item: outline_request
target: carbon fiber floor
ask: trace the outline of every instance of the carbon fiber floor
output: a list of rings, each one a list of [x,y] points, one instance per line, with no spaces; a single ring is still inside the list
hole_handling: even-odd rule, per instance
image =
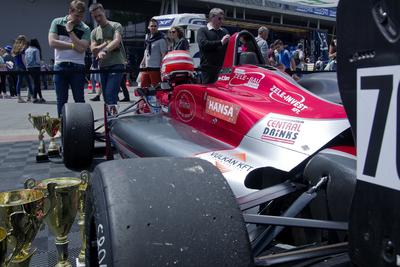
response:
[[[79,171],[70,170],[65,167],[60,158],[52,158],[49,162],[43,163],[36,163],[35,155],[37,154],[38,142],[26,141],[28,142],[0,143],[0,191],[8,191],[23,188],[24,181],[28,178],[32,178],[39,180],[47,178],[64,177],[79,177]],[[40,267],[49,266],[54,266],[57,261],[56,249],[54,243],[54,238],[46,227],[39,232],[31,247],[38,249],[32,258],[30,266]],[[81,247],[81,242],[78,225],[75,223],[72,228],[68,237],[70,242],[69,245],[69,258],[71,263],[75,266],[75,259],[78,255]],[[91,170],[98,164],[105,160],[101,159],[96,159],[90,169]]]

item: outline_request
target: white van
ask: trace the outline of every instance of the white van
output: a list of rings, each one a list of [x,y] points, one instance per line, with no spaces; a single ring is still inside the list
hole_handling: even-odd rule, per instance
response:
[[[200,57],[199,48],[197,42],[197,30],[202,27],[206,25],[206,16],[203,14],[198,14],[185,13],[181,14],[172,14],[156,16],[154,17],[158,22],[159,27],[159,31],[166,33],[173,26],[178,26],[184,28],[185,36],[189,42],[190,46],[190,53],[194,59],[195,67],[198,67],[200,63]]]

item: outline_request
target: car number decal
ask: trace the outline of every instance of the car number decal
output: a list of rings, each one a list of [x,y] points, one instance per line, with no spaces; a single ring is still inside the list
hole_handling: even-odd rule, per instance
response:
[[[371,183],[398,190],[400,190],[400,182],[399,178],[400,168],[400,144],[398,139],[400,136],[400,113],[399,104],[400,92],[399,88],[400,76],[400,65],[395,66],[391,66],[357,69],[357,152],[358,156],[357,165],[357,175],[358,179]]]

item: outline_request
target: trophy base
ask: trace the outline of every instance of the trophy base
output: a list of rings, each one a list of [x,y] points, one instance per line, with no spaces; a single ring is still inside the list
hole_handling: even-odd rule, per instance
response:
[[[61,261],[63,262],[59,262],[54,266],[57,267],[72,267],[72,264],[68,261]]]
[[[45,155],[36,155],[36,162],[40,163],[44,162],[48,162],[49,160],[49,158],[47,154],[43,154]]]
[[[8,266],[9,267],[29,267],[30,263],[30,261],[33,255],[36,250],[36,249],[32,251],[27,255],[20,259],[15,259],[10,262]]]
[[[57,148],[56,150],[48,150],[48,157],[60,157],[60,152]]]
[[[79,259],[79,257],[77,257],[76,260],[76,267],[85,267],[86,266],[84,262],[80,262]]]

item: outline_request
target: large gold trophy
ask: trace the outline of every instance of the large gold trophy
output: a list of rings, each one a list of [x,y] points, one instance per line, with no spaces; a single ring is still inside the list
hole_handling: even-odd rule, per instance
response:
[[[79,190],[81,183],[81,179],[75,178],[64,177],[62,178],[53,178],[47,179],[37,182],[31,178],[25,182],[25,186],[29,188],[33,187],[47,192],[48,184],[55,184],[54,198],[52,198],[51,209],[45,218],[45,221],[51,231],[55,237],[55,243],[57,250],[58,260],[57,267],[67,267],[72,266],[68,259],[68,240],[67,236],[74,222],[77,213],[79,200]]]
[[[39,162],[47,162],[48,160],[48,155],[46,152],[45,144],[43,140],[44,136],[44,132],[47,125],[47,120],[49,116],[49,112],[45,115],[32,116],[30,113],[28,119],[30,121],[34,128],[38,130],[39,132],[38,138],[39,140],[38,152],[36,156],[36,161]]]
[[[50,136],[50,141],[48,149],[48,156],[51,157],[55,157],[60,156],[59,147],[55,141],[55,136],[60,129],[61,121],[59,118],[53,118],[49,116],[47,116],[47,121],[45,129],[46,133]]]
[[[54,189],[53,185],[49,185],[48,194],[48,198],[46,198],[41,190],[25,189],[0,193],[0,226],[4,228],[6,232],[6,242],[1,240],[0,251],[2,254],[5,266],[28,267],[31,258],[35,250],[31,251],[31,243],[34,239],[42,223],[43,218],[46,216],[45,207],[46,205],[48,210],[51,208],[51,201],[49,201],[53,195]],[[7,252],[6,244],[9,248],[10,252],[7,256]]]

